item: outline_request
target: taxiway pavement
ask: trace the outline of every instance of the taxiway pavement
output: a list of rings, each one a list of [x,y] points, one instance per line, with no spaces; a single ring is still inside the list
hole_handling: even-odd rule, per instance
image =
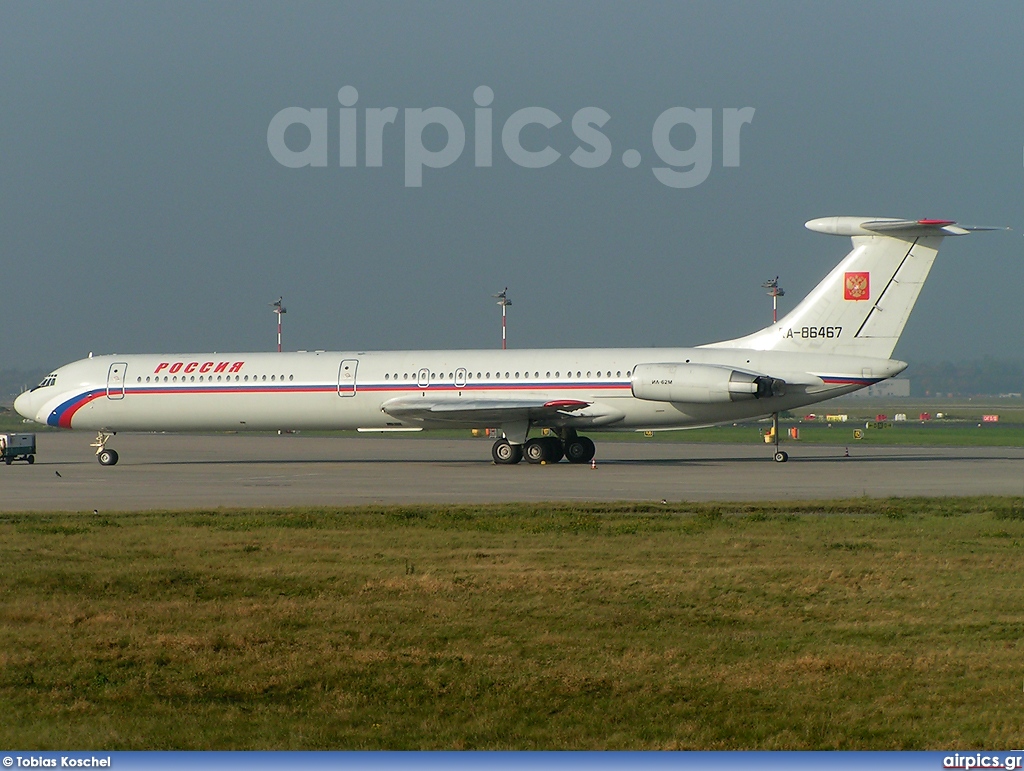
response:
[[[770,448],[759,445],[598,441],[597,469],[572,464],[497,466],[490,461],[490,440],[457,440],[422,437],[320,437],[296,435],[119,435],[109,442],[122,458],[116,467],[100,467],[88,445],[92,436],[79,432],[39,433],[37,464],[0,466],[0,511],[105,511],[231,507],[343,506],[368,504],[650,500],[691,501],[810,500],[850,497],[1024,495],[1024,448],[874,447],[862,444],[852,445],[846,458],[844,448],[789,444],[790,462],[780,465],[771,461]]]

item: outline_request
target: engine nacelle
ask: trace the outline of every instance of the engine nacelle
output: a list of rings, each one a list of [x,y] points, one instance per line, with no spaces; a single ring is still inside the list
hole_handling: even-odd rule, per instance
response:
[[[784,395],[784,381],[758,374],[715,365],[676,363],[639,364],[634,368],[631,380],[633,396],[645,400],[684,403],[720,403]]]

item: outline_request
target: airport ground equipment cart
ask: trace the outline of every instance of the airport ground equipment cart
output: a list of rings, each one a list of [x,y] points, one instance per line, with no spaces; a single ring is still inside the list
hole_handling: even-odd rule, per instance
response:
[[[20,433],[0,433],[0,457],[6,465],[10,465],[14,461],[25,461],[30,464],[35,463],[36,445],[36,435]]]

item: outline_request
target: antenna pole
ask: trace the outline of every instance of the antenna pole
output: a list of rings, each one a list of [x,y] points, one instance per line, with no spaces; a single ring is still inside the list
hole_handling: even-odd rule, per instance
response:
[[[273,311],[277,316],[277,351],[282,353],[282,315],[287,312],[283,304],[283,295],[275,302],[271,304],[273,307]]]
[[[774,278],[767,281],[762,284],[762,288],[766,288],[768,295],[772,297],[773,301],[773,324],[777,322],[777,303],[779,297],[784,296],[785,292],[778,284],[779,279],[778,275]]]
[[[508,286],[502,292],[492,296],[497,299],[497,304],[501,306],[502,312],[502,350],[507,350],[506,322],[507,307],[511,305],[511,301],[507,298]]]

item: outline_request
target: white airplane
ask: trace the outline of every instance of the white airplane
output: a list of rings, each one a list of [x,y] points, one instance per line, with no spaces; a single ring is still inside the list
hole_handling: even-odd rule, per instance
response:
[[[785,318],[748,336],[691,348],[377,351],[93,356],[62,366],[14,402],[20,415],[50,426],[97,431],[96,454],[101,465],[116,465],[119,455],[105,444],[118,431],[328,430],[409,431],[437,428],[500,427],[502,436],[491,448],[495,463],[587,462],[595,456],[594,442],[577,432],[585,429],[647,431],[701,427],[771,415],[778,413],[840,396],[899,374],[908,364],[890,358],[944,237],[982,229],[961,227],[949,220],[831,217],[806,222],[811,231],[852,237],[853,249]],[[776,434],[775,461],[787,461]],[[551,430],[549,436],[529,436],[543,427]]]

